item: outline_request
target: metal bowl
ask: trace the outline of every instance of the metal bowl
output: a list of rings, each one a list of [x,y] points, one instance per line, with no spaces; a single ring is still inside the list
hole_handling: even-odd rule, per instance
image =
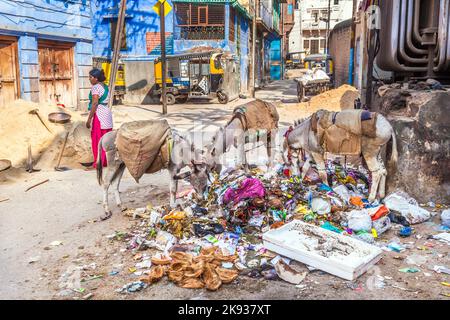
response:
[[[48,116],[48,120],[53,123],[57,123],[61,124],[70,122],[71,117],[72,116],[68,114],[63,112],[57,112],[53,113],[50,113]]]
[[[11,161],[10,161],[6,159],[0,159],[0,172],[8,169],[11,167]]]
[[[85,167],[89,167],[93,165],[94,162],[80,162],[81,165]]]

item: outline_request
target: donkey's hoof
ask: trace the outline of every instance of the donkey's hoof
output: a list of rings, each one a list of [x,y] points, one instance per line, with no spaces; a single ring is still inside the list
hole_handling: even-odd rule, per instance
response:
[[[110,210],[109,212],[105,212],[105,214],[100,217],[100,220],[103,221],[107,220],[112,217],[112,213]]]

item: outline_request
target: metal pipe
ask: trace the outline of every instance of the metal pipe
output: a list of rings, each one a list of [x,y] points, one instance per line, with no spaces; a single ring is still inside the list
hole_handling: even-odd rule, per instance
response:
[[[450,67],[450,41],[447,41],[447,55],[446,60],[447,60],[445,64],[445,68],[447,71]],[[447,18],[447,35],[449,35],[450,33],[450,13],[449,16]]]
[[[414,58],[408,55],[405,50],[405,43],[406,23],[407,5],[407,0],[401,0],[400,21],[400,30],[399,49],[399,53],[402,59],[412,64],[424,64],[428,63],[428,59],[426,58]]]
[[[438,40],[438,45],[439,51],[438,58],[439,56],[439,61],[438,65],[433,68],[434,72],[442,71],[448,53],[447,50],[448,33],[449,1],[447,0],[441,0],[440,3],[439,25]]]
[[[428,50],[417,48],[414,44],[412,40],[413,28],[414,26],[413,21],[413,17],[415,13],[414,9],[414,0],[409,0],[408,5],[407,24],[407,28],[406,39],[408,48],[413,52],[420,55],[427,55],[428,51]]]
[[[423,38],[420,34],[419,30],[420,20],[420,11],[421,1],[419,0],[415,0],[414,22],[413,27],[413,33],[414,39],[418,42],[422,44],[423,40]]]

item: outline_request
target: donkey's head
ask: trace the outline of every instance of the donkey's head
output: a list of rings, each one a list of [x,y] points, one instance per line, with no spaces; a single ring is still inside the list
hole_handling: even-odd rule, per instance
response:
[[[191,184],[199,195],[202,195],[207,189],[209,178],[209,173],[206,162],[201,150],[197,149],[187,136],[182,136],[177,134],[173,136],[174,138],[174,142],[172,154],[172,160],[178,168],[179,170],[188,165],[191,170],[184,173],[178,174],[174,177],[176,180],[188,178]]]
[[[212,138],[211,142],[205,146],[204,154],[204,158],[208,171],[212,171],[217,170],[217,166],[219,165],[219,157],[226,151],[224,150],[225,144],[225,131],[224,127],[220,127],[216,132]]]

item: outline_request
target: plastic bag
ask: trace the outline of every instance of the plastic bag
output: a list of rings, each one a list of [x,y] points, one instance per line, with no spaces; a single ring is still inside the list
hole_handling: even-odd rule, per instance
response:
[[[449,227],[450,227],[450,209],[446,209],[448,210],[444,210],[441,214],[441,220],[443,225]]]
[[[346,204],[348,204],[350,199],[350,195],[349,191],[346,187],[345,185],[341,185],[334,187],[333,190],[336,194],[338,194],[340,198],[346,202]]]
[[[366,210],[354,210],[349,213],[348,218],[348,227],[353,230],[357,232],[358,231],[365,231],[370,232],[372,228],[372,221],[370,216]]]
[[[321,198],[313,198],[311,202],[311,207],[312,211],[320,215],[323,215],[331,212],[331,204],[327,201]]]
[[[378,236],[379,235],[391,228],[391,220],[388,218],[390,217],[383,217],[379,219],[378,219],[375,221],[373,221],[373,227],[377,232]]]
[[[416,200],[402,193],[397,192],[390,195],[383,200],[387,208],[401,213],[401,214],[409,223],[414,224],[420,223],[428,220],[431,216],[430,212],[424,209],[419,207]]]

